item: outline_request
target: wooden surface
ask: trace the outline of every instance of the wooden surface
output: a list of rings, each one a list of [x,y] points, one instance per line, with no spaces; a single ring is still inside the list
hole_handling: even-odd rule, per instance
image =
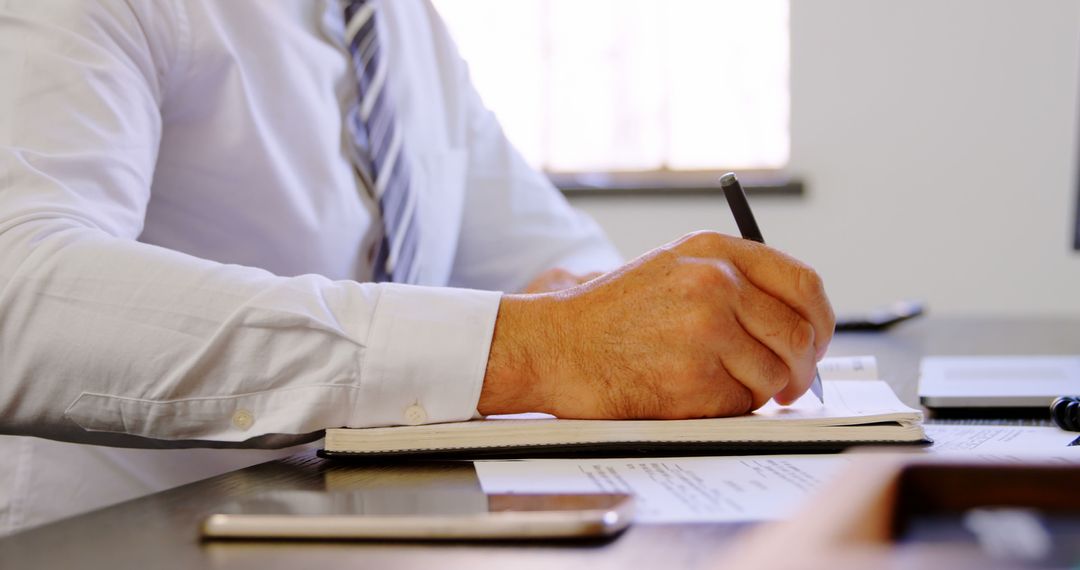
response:
[[[447,569],[502,565],[517,570],[532,568],[663,568],[667,570],[710,567],[719,562],[732,539],[745,529],[733,524],[639,525],[615,540],[603,543],[536,545],[532,544],[430,545],[415,543],[318,543],[199,542],[197,523],[220,504],[268,490],[344,488],[434,488],[481,492],[475,473],[470,463],[398,464],[351,466],[325,462],[309,454],[263,464],[16,534],[0,541],[0,568],[255,568],[259,569],[333,567],[394,569],[420,567]],[[881,376],[890,383],[905,402],[915,405],[919,357],[934,354],[1080,354],[1080,320],[924,319],[898,326],[887,333],[846,333],[836,338],[830,356],[876,354]]]

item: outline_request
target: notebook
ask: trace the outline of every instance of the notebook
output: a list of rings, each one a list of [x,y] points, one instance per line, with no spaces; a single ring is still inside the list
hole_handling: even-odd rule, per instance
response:
[[[816,452],[835,452],[859,444],[929,444],[922,426],[922,412],[903,405],[884,381],[838,380],[824,382],[826,405],[808,393],[791,406],[783,407],[771,402],[751,414],[737,417],[683,420],[568,420],[541,414],[495,416],[464,422],[411,426],[357,429],[328,429],[321,456],[331,458],[372,458],[405,457],[421,459],[474,459],[547,457],[656,456]]]

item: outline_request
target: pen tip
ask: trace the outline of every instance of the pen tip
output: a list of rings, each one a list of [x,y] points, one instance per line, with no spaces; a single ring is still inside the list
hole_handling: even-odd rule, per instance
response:
[[[738,183],[737,177],[734,172],[729,172],[721,176],[720,183],[722,187],[727,187]]]

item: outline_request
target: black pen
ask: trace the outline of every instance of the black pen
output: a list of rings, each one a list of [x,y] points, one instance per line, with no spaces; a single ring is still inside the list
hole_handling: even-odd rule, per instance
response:
[[[720,179],[720,184],[741,234],[742,238],[764,244],[765,242],[751,210],[744,191],[735,174],[730,172],[723,175]],[[820,375],[815,366],[815,377],[810,388],[815,395],[824,405],[823,390]]]

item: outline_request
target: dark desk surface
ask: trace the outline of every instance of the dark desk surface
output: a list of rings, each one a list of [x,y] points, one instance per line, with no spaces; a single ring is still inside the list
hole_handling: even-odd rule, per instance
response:
[[[505,565],[514,569],[587,567],[593,570],[604,568],[703,568],[718,560],[730,538],[739,532],[739,526],[718,524],[678,525],[640,525],[610,543],[579,545],[430,545],[406,543],[264,543],[250,542],[200,543],[196,525],[206,513],[226,501],[273,489],[319,489],[348,486],[367,488],[438,488],[480,492],[478,480],[470,463],[346,466],[330,463],[306,454],[280,461],[270,462],[37,528],[0,540],[0,568],[262,568],[354,567],[387,569],[421,567],[445,569]],[[919,357],[934,354],[1080,354],[1080,319],[925,319],[900,325],[887,333],[845,333],[837,338],[829,355],[877,355],[880,373],[907,403],[915,405]]]

